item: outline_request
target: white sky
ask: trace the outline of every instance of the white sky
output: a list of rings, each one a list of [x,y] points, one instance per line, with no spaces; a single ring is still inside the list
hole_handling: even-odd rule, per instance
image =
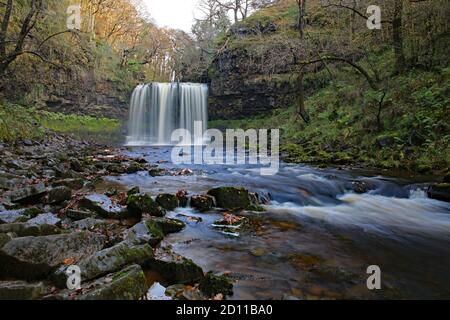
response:
[[[144,0],[145,3],[151,16],[155,21],[159,27],[169,27],[175,29],[180,29],[190,33],[194,20],[194,16],[199,17],[199,12],[196,10],[199,0]]]

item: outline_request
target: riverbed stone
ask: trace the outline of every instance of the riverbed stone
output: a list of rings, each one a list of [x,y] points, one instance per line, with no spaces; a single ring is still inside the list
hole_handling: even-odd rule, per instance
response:
[[[172,194],[159,194],[156,198],[156,202],[163,208],[169,211],[173,211],[174,210],[179,206],[179,202],[177,196]]]
[[[41,214],[31,219],[26,222],[27,225],[34,225],[38,226],[41,225],[45,225],[60,226],[61,224],[61,220],[56,214],[50,213],[44,213],[46,214]]]
[[[197,265],[191,260],[174,253],[170,248],[164,247],[155,250],[154,258],[147,261],[145,265],[145,268],[156,272],[169,282],[172,284],[194,284],[203,278],[204,274],[202,268]]]
[[[17,190],[11,191],[7,194],[10,200],[14,203],[22,203],[26,204],[35,203],[39,202],[39,200],[47,191],[45,186],[43,183],[39,183],[41,184],[31,185]]]
[[[166,213],[164,209],[162,208],[154,201],[149,193],[144,194],[134,194],[127,197],[127,207],[131,215],[136,216],[142,216],[142,214],[149,214],[153,216],[159,217],[163,217]]]
[[[98,194],[92,194],[84,197],[79,201],[78,206],[79,208],[84,209],[90,210],[97,213],[104,218],[108,218],[117,219],[125,218],[128,216],[126,207],[120,205],[113,202],[111,199],[104,195]]]
[[[105,240],[105,236],[89,232],[76,232],[76,233],[35,237],[25,237],[13,239],[4,245],[0,250],[0,265],[3,265],[0,269],[0,277],[11,277],[28,280],[45,278],[54,269],[63,263],[67,259],[71,259],[78,261],[89,256],[103,248]]]
[[[31,217],[27,215],[25,210],[8,210],[10,211],[6,211],[0,212],[0,224],[4,224],[13,223],[20,221],[20,220],[25,221],[31,218]]]
[[[120,270],[128,265],[135,264],[142,264],[153,256],[153,250],[148,244],[142,245],[134,246],[126,242],[122,242],[110,248],[105,249],[95,253],[89,257],[77,262],[77,266],[80,267],[83,281],[87,281],[115,272]],[[67,266],[63,266],[56,271],[53,276],[54,282],[61,288],[65,288],[67,278],[66,274]]]
[[[246,209],[252,205],[251,198],[248,190],[243,188],[231,187],[221,187],[210,190],[207,195],[213,196],[216,201],[216,205],[221,208],[228,210],[242,210]]]
[[[41,282],[35,283],[30,283],[23,281],[0,281],[0,300],[35,300],[40,298],[46,293],[46,289],[45,285]]]
[[[208,272],[203,278],[200,282],[199,287],[200,291],[206,296],[211,298],[219,294],[223,294],[223,296],[233,295],[233,285],[231,280],[227,277],[223,275],[216,275],[212,272]]]
[[[192,208],[194,208],[200,211],[201,212],[205,212],[211,210],[214,206],[214,197],[206,195],[199,195],[191,197],[191,201],[190,203]]]
[[[125,241],[129,242],[135,245],[148,243],[152,246],[156,246],[163,240],[164,236],[169,234],[178,232],[184,229],[185,225],[182,221],[175,219],[159,218],[151,218],[137,224],[125,232]]]
[[[47,196],[47,203],[52,204],[56,204],[61,203],[65,201],[71,200],[72,196],[72,190],[69,188],[65,186],[58,186],[60,187],[56,187],[49,190]]]
[[[65,179],[57,181],[52,184],[52,187],[59,187],[63,186],[69,188],[73,190],[79,190],[83,188],[84,184],[84,180],[80,178],[76,178],[72,179]]]

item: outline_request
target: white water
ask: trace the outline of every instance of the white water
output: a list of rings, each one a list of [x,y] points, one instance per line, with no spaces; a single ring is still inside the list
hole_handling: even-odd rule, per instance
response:
[[[201,121],[203,125],[202,134],[207,130],[207,106],[208,88],[206,84],[184,83],[153,83],[137,86],[132,95],[130,103],[130,111],[127,142],[127,146],[168,145],[172,145],[171,136],[176,129],[187,129],[194,135],[194,122]],[[201,141],[195,141],[195,143],[201,143]]]

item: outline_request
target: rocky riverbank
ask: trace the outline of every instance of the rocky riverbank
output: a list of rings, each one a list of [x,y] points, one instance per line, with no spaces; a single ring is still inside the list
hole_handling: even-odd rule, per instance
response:
[[[146,171],[152,176],[167,175],[191,175],[191,170],[172,170],[163,169],[142,159],[132,159],[104,146],[75,140],[67,136],[51,134],[42,141],[26,140],[10,144],[1,143],[0,198],[0,299],[146,299],[150,283],[146,277],[147,273],[156,274],[171,285],[165,292],[174,299],[224,299],[232,293],[232,281],[224,275],[207,272],[190,260],[176,254],[164,240],[164,236],[184,230],[185,223],[179,220],[166,218],[166,213],[178,207],[191,206],[199,211],[206,211],[216,208],[224,213],[224,218],[216,223],[217,228],[225,230],[243,223],[244,218],[233,215],[242,210],[263,210],[259,203],[258,196],[242,188],[216,188],[205,194],[189,196],[183,189],[176,194],[155,194],[141,193],[138,186],[123,193],[113,189],[99,191],[98,186],[102,184],[105,176],[128,174]],[[81,270],[81,285],[75,290],[68,289],[68,278],[74,265]]]

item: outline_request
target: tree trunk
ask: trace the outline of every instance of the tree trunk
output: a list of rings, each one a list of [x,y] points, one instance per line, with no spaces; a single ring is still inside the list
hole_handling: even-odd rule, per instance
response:
[[[298,28],[300,34],[300,38],[303,39],[304,35],[304,25],[305,27],[304,19],[306,11],[305,4],[306,6],[306,0],[297,0],[298,9],[299,11],[298,24],[297,28]]]
[[[310,118],[306,110],[305,105],[305,101],[304,80],[304,73],[303,68],[300,68],[297,79],[297,114],[299,114],[306,123],[310,123]]]
[[[13,6],[13,2],[12,0],[8,0],[7,4],[6,5],[5,11],[2,22],[0,28],[0,59],[4,60],[2,59],[5,57],[6,47],[6,38],[10,20]]]
[[[393,43],[395,58],[395,74],[401,74],[405,69],[405,59],[403,49],[403,29],[402,31],[403,25],[402,21],[403,5],[403,0],[395,0],[394,7],[394,16],[392,24],[393,39]]]

